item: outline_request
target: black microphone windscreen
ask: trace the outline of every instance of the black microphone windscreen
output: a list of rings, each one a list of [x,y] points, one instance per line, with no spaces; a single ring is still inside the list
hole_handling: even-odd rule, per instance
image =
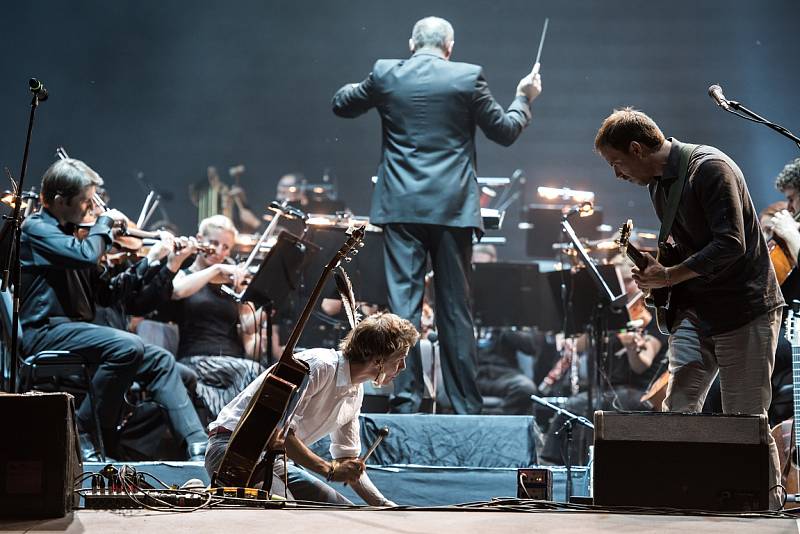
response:
[[[35,94],[38,100],[41,101],[47,100],[48,96],[49,96],[47,91],[43,84],[38,79],[34,78],[29,78],[29,88],[31,92]]]

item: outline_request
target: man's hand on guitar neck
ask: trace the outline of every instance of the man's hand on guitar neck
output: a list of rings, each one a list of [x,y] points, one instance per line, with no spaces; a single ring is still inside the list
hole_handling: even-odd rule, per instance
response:
[[[642,253],[648,263],[646,268],[643,271],[636,267],[632,268],[632,276],[640,290],[644,291],[666,287],[669,287],[682,282],[699,276],[699,274],[689,269],[682,264],[671,267],[666,267],[661,264],[649,253]]]

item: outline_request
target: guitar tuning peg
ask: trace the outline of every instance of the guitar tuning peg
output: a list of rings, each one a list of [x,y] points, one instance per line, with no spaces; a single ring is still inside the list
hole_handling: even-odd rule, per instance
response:
[[[365,245],[366,244],[362,241],[359,241],[358,246],[359,248],[363,248]]]
[[[358,254],[359,252],[359,250],[357,249],[353,249],[351,252],[352,255],[354,256]]]
[[[344,260],[348,263],[352,261],[352,257],[348,256],[345,256]]]

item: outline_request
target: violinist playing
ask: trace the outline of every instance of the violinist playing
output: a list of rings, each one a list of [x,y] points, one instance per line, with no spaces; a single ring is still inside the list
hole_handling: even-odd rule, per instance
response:
[[[173,282],[172,307],[173,318],[179,327],[180,340],[177,356],[180,362],[192,368],[198,375],[197,394],[203,401],[212,421],[221,409],[239,393],[265,369],[258,361],[266,348],[261,342],[260,327],[266,320],[262,311],[250,303],[237,303],[220,289],[223,284],[230,284],[236,292],[242,291],[246,273],[238,266],[232,263],[229,257],[235,242],[236,229],[230,219],[222,215],[215,215],[201,221],[197,238],[210,244],[215,252],[211,254],[198,254],[190,266],[178,273]]]
[[[81,354],[97,367],[92,382],[95,393],[95,405],[101,428],[94,428],[91,403],[85,398],[76,414],[84,460],[96,459],[97,436],[101,435],[107,451],[113,455],[118,438],[117,428],[126,392],[134,380],[139,382],[166,411],[175,436],[186,444],[187,458],[195,460],[204,456],[205,434],[175,367],[174,357],[162,349],[144,344],[137,335],[93,323],[97,304],[106,305],[114,300],[128,301],[140,294],[145,285],[143,273],[156,268],[159,276],[171,278],[182,261],[172,251],[163,267],[146,259],[114,277],[107,277],[99,262],[113,242],[115,223],[126,223],[126,217],[117,210],[108,210],[99,216],[84,239],[75,238],[77,227],[92,210],[96,188],[104,182],[96,172],[80,160],[65,158],[54,162],[43,176],[41,184],[42,210],[27,218],[22,228],[20,260],[22,269],[20,318],[23,331],[22,348],[24,355],[44,350],[64,350]]]

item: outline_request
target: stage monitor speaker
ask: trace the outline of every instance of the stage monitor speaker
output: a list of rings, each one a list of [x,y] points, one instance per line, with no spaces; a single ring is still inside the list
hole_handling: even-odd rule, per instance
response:
[[[75,479],[83,472],[75,426],[73,396],[63,393],[37,393],[21,395],[0,394],[0,411],[3,415],[4,436],[0,441],[0,517],[26,517],[39,518],[62,517],[78,506],[78,495],[73,492]]]
[[[765,416],[596,411],[595,415],[594,468],[594,501],[599,506],[626,506],[659,507],[716,511],[768,510],[769,476],[767,420]]]

